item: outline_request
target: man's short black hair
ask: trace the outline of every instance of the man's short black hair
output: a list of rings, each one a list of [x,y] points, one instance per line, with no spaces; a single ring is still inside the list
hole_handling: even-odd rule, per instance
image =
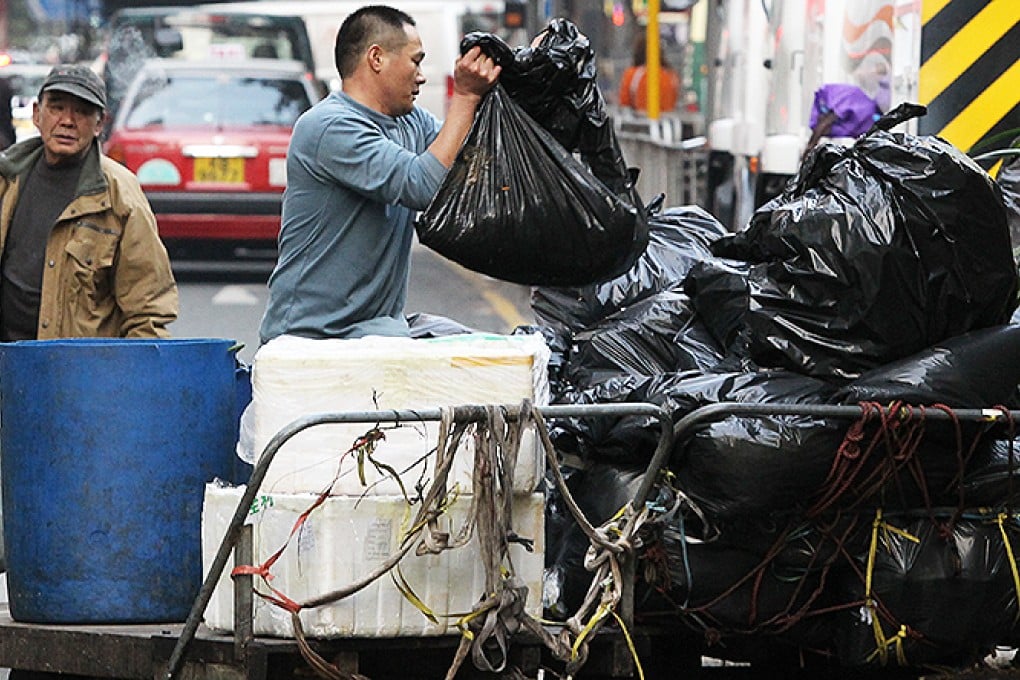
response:
[[[348,16],[341,25],[336,38],[334,54],[336,68],[341,79],[353,73],[362,54],[373,44],[378,44],[388,50],[398,49],[405,44],[405,26],[416,26],[414,19],[403,11],[384,5],[368,5],[360,8]]]

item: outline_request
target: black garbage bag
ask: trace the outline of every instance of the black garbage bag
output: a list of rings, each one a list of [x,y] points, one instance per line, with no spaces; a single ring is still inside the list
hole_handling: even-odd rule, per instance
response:
[[[649,236],[647,247],[629,270],[612,279],[596,284],[571,288],[537,287],[532,292],[531,306],[536,318],[545,324],[575,333],[589,328],[618,311],[658,292],[672,288],[680,282],[697,262],[712,257],[710,245],[728,232],[714,217],[698,206],[676,206],[648,215]]]
[[[721,642],[715,652],[710,647],[707,653],[724,658],[733,658],[725,651],[743,636],[764,637],[800,645],[823,646],[831,637],[830,620],[807,616],[811,611],[823,609],[825,603],[822,585],[831,568],[825,559],[814,561],[809,567],[789,566],[764,553],[730,541],[703,542],[690,540],[681,524],[673,522],[663,532],[661,543],[670,578],[670,586],[665,599],[673,603],[678,613],[689,621],[690,625]],[[737,646],[740,652],[747,653],[748,649]],[[737,660],[757,661],[754,657]]]
[[[1020,325],[1000,325],[973,331],[945,339],[910,356],[874,369],[839,388],[833,396],[833,403],[851,404],[868,401],[886,404],[897,400],[912,405],[942,404],[954,408],[981,408],[1009,404],[1014,398],[1020,379]]]
[[[728,521],[713,541],[721,546],[738,547],[758,555],[785,570],[818,571],[841,566],[848,554],[855,554],[864,548],[870,533],[873,515],[859,513],[834,513],[825,517],[809,519],[796,514],[783,517],[778,515],[750,514]]]
[[[691,435],[676,441],[670,467],[676,476],[676,485],[714,526],[718,526],[750,516],[776,515],[795,516],[802,514],[825,483],[833,461],[846,432],[846,423],[807,415],[731,416],[697,426]],[[649,395],[679,408],[673,413],[675,419],[699,406],[727,401],[760,404],[774,403],[813,405],[824,404],[831,395],[831,387],[823,381],[782,370],[771,370],[748,373],[708,374],[661,386],[661,393]],[[624,418],[610,434],[618,439],[637,436],[628,432],[636,422]]]
[[[598,86],[596,55],[591,43],[571,21],[557,18],[550,21],[531,45],[513,50],[496,35],[478,32],[469,34],[462,40],[461,51],[465,52],[476,44],[502,66],[500,83],[529,116],[549,132],[567,151],[578,152],[596,177],[616,192],[621,193],[633,185],[634,177],[624,160],[604,98]]]
[[[1009,215],[1009,222],[1015,260],[1020,264],[1020,137],[1013,142],[1017,154],[1004,161],[996,177],[996,182],[1001,189]]]
[[[1013,577],[1014,557],[1020,547],[1020,529],[1013,518],[1000,523],[995,516],[966,516],[951,523],[947,514],[932,517],[886,516],[878,522],[872,542],[855,556],[856,570],[849,570],[833,583],[846,603],[856,603],[837,617],[835,640],[840,660],[844,666],[906,666],[915,668],[928,664],[963,665],[980,661],[995,645],[1010,643],[1015,637],[1017,593]],[[875,608],[862,604],[869,596],[876,602]],[[868,574],[869,559],[873,557],[873,567]],[[871,592],[865,588],[870,576]]]
[[[651,419],[641,418],[640,441],[618,441],[610,435],[617,420],[610,417],[590,418],[572,418],[555,418],[548,423],[550,435],[556,450],[596,460],[611,460],[615,462],[647,463],[654,451],[657,441],[657,426]],[[620,374],[583,388],[577,388],[566,384],[557,394],[555,403],[578,405],[617,403],[634,403],[642,401],[646,388],[658,378],[646,376]]]
[[[668,620],[657,609],[673,612],[692,629],[701,632],[707,644],[702,652],[710,656],[759,665],[759,675],[771,666],[780,675],[809,661],[817,674],[822,666],[831,665],[834,618],[825,612],[831,607],[846,604],[833,598],[826,584],[845,567],[846,555],[859,553],[871,528],[870,518],[848,515],[827,519],[821,525],[795,517],[779,522],[774,517],[748,516],[731,523],[709,542],[694,535],[689,526],[691,515],[682,514],[668,520],[654,545],[647,548],[644,569],[647,578],[656,578],[655,571],[667,569],[669,586],[657,600],[650,596],[640,614],[657,624]]]
[[[725,348],[728,356],[737,360],[753,363],[747,343],[749,334],[743,328],[752,297],[750,284],[762,277],[761,265],[711,256],[693,265],[683,283],[685,292],[689,295],[699,318],[719,345]]]
[[[618,374],[648,376],[692,370],[707,371],[719,364],[723,357],[723,351],[695,315],[686,294],[678,286],[660,292],[624,308],[573,337],[574,348],[565,367],[565,380],[574,387],[584,388]]]
[[[925,497],[935,504],[970,504],[958,483],[970,467],[968,463],[985,430],[985,425],[968,421],[923,419],[925,412],[935,409],[951,412],[956,408],[1011,408],[1015,403],[1020,374],[1020,326],[1006,325],[979,330],[948,339],[912,356],[872,370],[837,390],[832,398],[832,403],[849,404],[868,402],[880,405],[900,403],[913,409],[917,419],[923,424],[923,436],[916,439],[917,448],[912,452],[883,449],[874,452],[882,456],[878,464],[898,467],[906,460],[892,460],[886,454],[896,457],[908,455],[917,462],[912,473],[900,475],[896,484],[897,494],[908,493],[898,505],[909,504]],[[888,494],[884,499],[888,508],[894,501]],[[911,487],[919,493],[910,495]]]
[[[546,557],[543,604],[547,617],[562,621],[577,612],[592,582],[593,574],[584,567],[585,556],[591,543],[568,510],[560,490],[550,480],[551,475],[546,476]],[[568,468],[563,471],[568,489],[581,511],[592,525],[597,527],[612,518],[620,509],[633,500],[644,478],[645,468],[634,466],[593,465],[585,469]]]
[[[991,438],[987,438],[980,443],[968,464],[966,472],[959,486],[965,507],[982,507],[1008,511],[1011,515],[1015,508],[1020,507],[1020,439],[1014,427],[1011,437],[1009,433]]]
[[[675,442],[670,467],[677,474],[679,487],[714,520],[767,509],[790,509],[807,500],[804,494],[820,485],[847,427],[808,416],[747,417],[733,416],[697,428],[693,436]],[[831,396],[832,388],[823,381],[781,370],[753,372],[707,373],[692,371],[647,377],[618,377],[566,395],[563,403],[652,403],[666,406],[675,422],[700,406],[722,402],[824,404]],[[643,416],[623,416],[616,418],[567,418],[555,420],[557,446],[576,453],[586,460],[617,463],[648,463],[659,440],[660,425],[657,419]]]
[[[888,132],[887,128],[924,109],[904,105],[880,120],[872,130],[847,149],[827,144],[813,151],[784,193],[755,212],[746,231],[713,243],[714,254],[750,264],[743,287],[747,302],[739,325],[744,344],[758,365],[784,368],[824,378],[849,381],[869,369],[880,366],[962,333],[1006,322],[1017,303],[1017,271],[1012,256],[1006,209],[994,181],[971,159],[941,139]],[[716,310],[692,294],[698,312],[710,318]]]
[[[614,193],[516,105],[499,84],[486,95],[467,138],[434,199],[415,223],[420,243],[468,268],[499,279],[527,285],[577,286],[610,279],[630,269],[647,244],[648,232],[643,207],[628,196]]]

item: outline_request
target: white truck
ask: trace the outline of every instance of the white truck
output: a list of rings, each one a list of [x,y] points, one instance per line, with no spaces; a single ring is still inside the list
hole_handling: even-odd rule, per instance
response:
[[[878,101],[884,111],[906,100],[926,105],[929,114],[906,125],[910,133],[939,135],[967,153],[1003,145],[1020,132],[1020,3],[1013,0],[716,0],[709,16],[709,32],[717,37],[712,82],[715,94],[708,120],[710,159],[709,197],[713,213],[734,230],[745,226],[755,208],[777,194],[796,171],[811,131],[808,125],[814,94],[825,83],[855,84]]]
[[[727,0],[717,3],[708,19],[716,47],[710,78],[711,100],[707,130],[710,150],[708,191],[711,211],[722,223],[733,227],[744,224],[753,210],[753,177],[756,173],[755,163],[763,142],[766,87],[765,52],[766,16],[759,0]]]
[[[504,0],[395,0],[387,4],[408,13],[415,19],[426,50],[426,57],[422,65],[427,80],[421,91],[417,103],[442,119],[445,114],[447,102],[452,92],[453,65],[458,55],[461,38],[467,33],[478,30],[499,34],[508,39],[513,39],[503,29]],[[235,10],[255,11],[267,15],[297,15],[303,17],[311,44],[317,78],[326,83],[331,90],[339,89],[340,83],[335,65],[334,54],[336,34],[343,20],[352,12],[367,3],[347,0],[249,0],[217,5]]]

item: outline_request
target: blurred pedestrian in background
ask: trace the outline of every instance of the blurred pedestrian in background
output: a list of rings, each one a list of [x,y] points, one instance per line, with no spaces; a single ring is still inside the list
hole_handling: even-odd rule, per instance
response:
[[[618,102],[620,106],[642,113],[647,111],[648,92],[647,91],[648,83],[646,61],[646,39],[642,35],[635,43],[633,55],[633,64],[624,71],[620,84]],[[662,113],[676,110],[681,84],[679,75],[668,63],[660,54],[659,108]]]
[[[155,218],[136,177],[125,167],[103,155],[98,140],[105,120],[106,90],[101,78],[85,66],[58,66],[49,71],[33,107],[33,123],[41,134],[8,147],[0,158],[0,342],[77,337],[167,337],[167,325],[178,316],[178,294],[167,253],[157,233]],[[9,678],[23,680],[74,677],[13,669]],[[0,531],[0,570],[5,569],[2,535]],[[9,112],[10,97],[4,97]]]

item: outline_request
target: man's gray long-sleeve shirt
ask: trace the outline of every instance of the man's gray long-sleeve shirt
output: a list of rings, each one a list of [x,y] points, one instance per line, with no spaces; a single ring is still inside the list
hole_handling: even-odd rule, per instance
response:
[[[259,330],[262,344],[283,333],[316,338],[409,334],[404,315],[415,213],[425,208],[437,192],[447,169],[427,149],[438,133],[440,122],[428,112],[416,107],[410,114],[396,118],[369,109],[340,92],[332,93],[305,113],[296,123],[287,157],[287,187],[284,193],[278,262],[269,280],[270,298]]]

